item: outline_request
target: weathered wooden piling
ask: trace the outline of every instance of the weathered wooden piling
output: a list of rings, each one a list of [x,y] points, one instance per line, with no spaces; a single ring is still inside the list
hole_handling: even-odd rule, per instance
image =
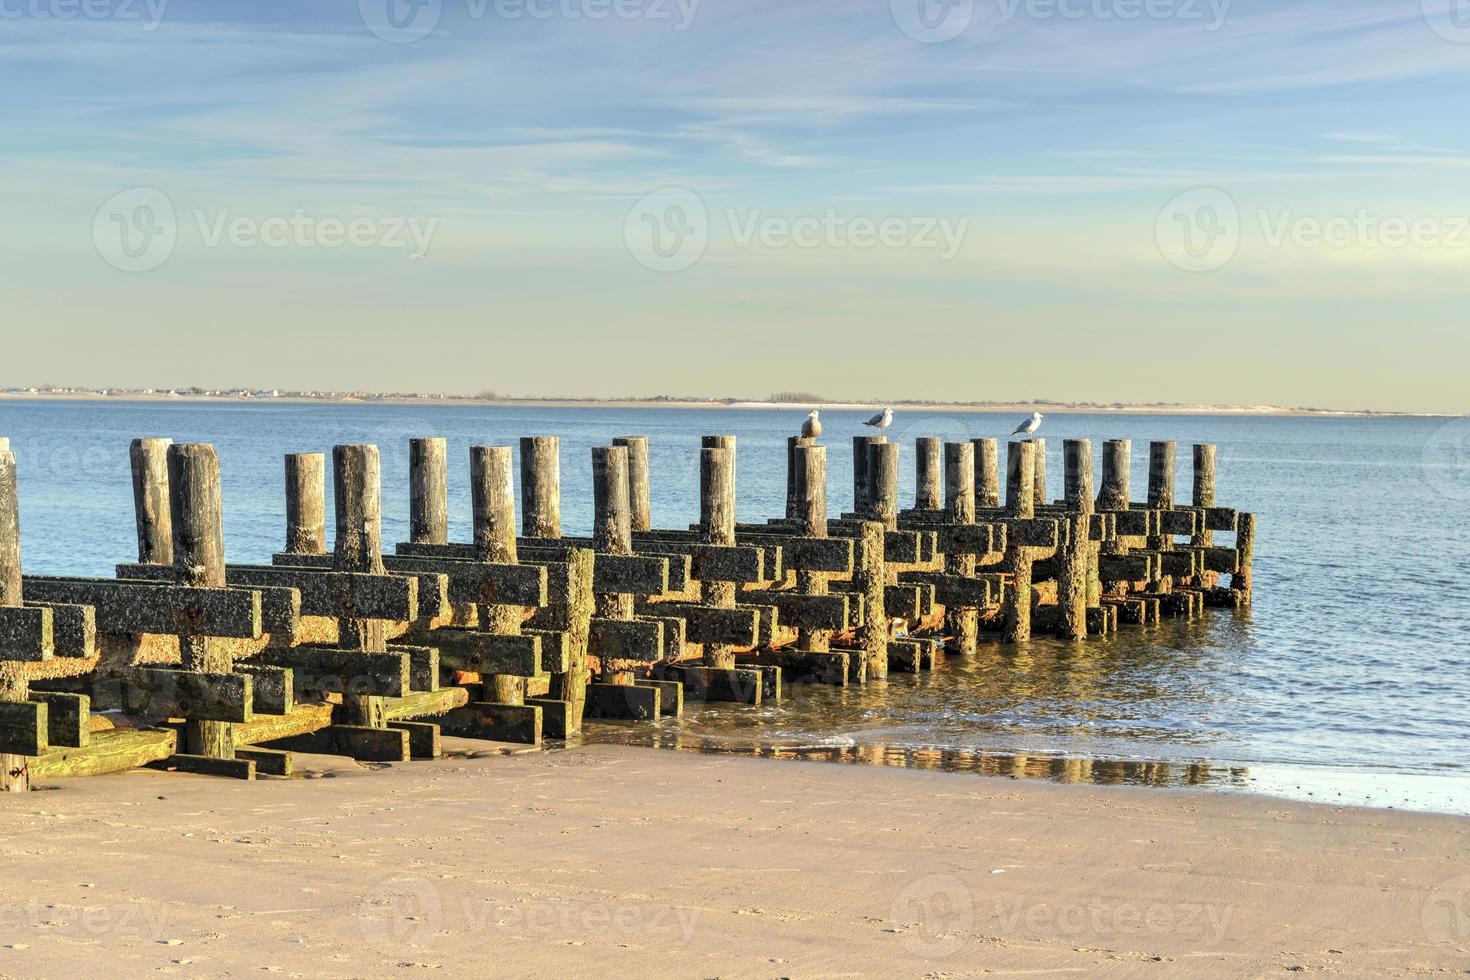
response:
[[[950,520],[957,524],[974,524],[976,517],[974,443],[952,442],[944,444],[945,506]],[[946,607],[945,631],[951,637],[950,652],[964,656],[972,656],[977,652],[979,611],[975,607],[951,605]],[[976,568],[976,554],[951,552],[946,555],[945,571],[951,575],[973,576]]]
[[[1094,508],[1094,492],[1092,444],[1090,439],[1066,439],[1064,443],[1064,500],[1068,508],[1090,513]]]
[[[1035,458],[1036,446],[1034,440],[1008,442],[1006,509],[1010,516],[1018,518],[1030,518],[1035,516]]]
[[[15,456],[9,450],[9,440],[3,440],[5,446],[0,449],[0,610],[18,609],[23,606],[18,492]],[[23,652],[13,649],[9,637],[0,637],[0,711],[17,711],[29,701],[29,684],[25,658],[17,655]],[[0,752],[0,792],[26,792],[31,786],[29,761],[25,754]],[[32,712],[29,720],[33,732],[39,728],[39,712]]]
[[[412,543],[439,545],[448,544],[447,446],[444,438],[416,438],[410,440],[409,458],[410,464],[410,508],[409,539]]]
[[[522,510],[523,533],[528,537],[557,538],[561,537],[560,502],[560,471],[559,438],[554,436],[521,437],[520,448]]]
[[[1011,541],[1007,548],[1002,568],[1010,576],[1002,603],[1002,639],[1006,642],[1016,642],[1031,638],[1032,579],[1034,557],[1029,549]],[[1010,441],[1008,446],[1006,510],[1013,519],[1033,519],[1035,512],[1034,477],[1035,445],[1030,441]]]
[[[1212,444],[1195,444],[1192,448],[1193,458],[1192,481],[1192,505],[1197,508],[1215,508],[1216,458],[1216,446]],[[1213,533],[1206,521],[1201,521],[1200,529],[1191,539],[1191,545],[1199,547],[1211,547],[1213,543]]]
[[[180,583],[191,587],[224,588],[226,581],[219,460],[213,446],[205,444],[169,445],[166,450],[171,520],[173,563]],[[184,670],[215,674],[230,674],[234,663],[227,649],[207,636],[197,635],[186,629],[180,637],[181,666]],[[190,720],[185,725],[186,752],[212,759],[234,759],[235,749],[233,730],[229,722]]]
[[[1154,509],[1171,510],[1175,507],[1177,443],[1172,441],[1152,441],[1150,445],[1150,455],[1148,493],[1149,507]]]
[[[797,479],[798,509],[795,515],[795,523],[798,533],[810,538],[826,538],[828,534],[828,510],[826,496],[827,475],[826,448],[822,446],[805,446],[798,449]],[[825,573],[801,568],[797,574],[797,590],[808,595],[828,595],[828,585]],[[799,631],[799,648],[805,651],[818,652],[830,652],[830,631],[803,627]]]
[[[1086,439],[1069,439],[1064,441],[1064,468],[1065,544],[1057,556],[1056,571],[1058,614],[1056,632],[1062,639],[1083,640],[1088,633],[1087,608],[1098,601],[1100,590],[1095,588],[1096,546],[1091,538],[1093,508],[1091,441]]]
[[[699,540],[705,544],[731,548],[736,542],[736,490],[734,485],[735,453],[734,448],[714,447],[700,449],[700,511]],[[733,609],[736,603],[736,586],[734,582],[705,581],[700,584],[703,604],[716,608]],[[735,652],[728,647],[718,644],[705,644],[703,662],[707,666],[724,670],[735,668]]]
[[[472,504],[472,529],[475,560],[488,563],[516,564],[518,560],[514,506],[513,454],[510,446],[472,446],[470,452],[470,477]],[[478,603],[477,610],[481,631],[503,636],[520,635],[524,613],[521,606],[498,603]],[[499,704],[524,705],[526,681],[521,675],[490,674],[486,679],[486,699]]]
[[[885,679],[889,672],[889,646],[892,630],[886,607],[886,530],[880,522],[868,520],[859,522],[855,544],[853,583],[864,599],[864,618],[858,634],[862,659],[862,676],[869,681]]]
[[[886,437],[862,435],[852,437],[852,470],[853,474],[854,512],[860,514],[870,513],[872,480],[871,471],[871,446],[887,443]]]
[[[1253,562],[1256,528],[1256,514],[1243,512],[1238,514],[1236,535],[1237,569],[1232,576],[1230,588],[1239,594],[1241,604],[1250,604],[1253,592]]]
[[[625,447],[628,451],[629,508],[631,530],[636,533],[651,530],[651,495],[649,477],[649,451],[647,436],[624,436],[612,439],[612,445]]]
[[[325,525],[325,455],[318,453],[296,453],[285,456],[286,502],[286,553],[320,555],[326,552]]]
[[[973,440],[975,466],[976,510],[999,508],[1001,506],[998,443],[997,438],[979,438]]]
[[[1037,507],[1045,507],[1049,502],[1047,498],[1047,480],[1046,439],[1038,437],[1034,437],[1028,441],[1033,442],[1034,450],[1033,499]]]
[[[170,514],[167,451],[173,440],[165,438],[146,438],[132,440],[129,454],[133,482],[139,563],[165,565],[172,565],[172,528]]]
[[[334,544],[334,568],[339,571],[384,575],[381,542],[381,465],[378,447],[373,445],[337,445],[333,450],[336,529]],[[344,616],[338,622],[340,649],[362,652],[387,652],[387,640],[384,620]],[[382,698],[348,691],[343,694],[343,718],[349,724],[382,729],[386,723]]]
[[[1101,485],[1096,504],[1098,510],[1128,510],[1130,501],[1130,478],[1132,443],[1131,439],[1112,439],[1103,443]]]
[[[798,452],[801,447],[815,445],[815,439],[808,437],[790,436],[787,441],[786,496],[785,516],[789,519],[796,519],[800,508],[797,473],[798,461]]]
[[[1069,439],[1064,441],[1064,504],[1068,512],[1068,546],[1059,560],[1057,576],[1059,615],[1057,632],[1062,638],[1081,639],[1088,633],[1088,610],[1097,606],[1101,596],[1101,583],[1098,574],[1098,558],[1101,542],[1093,539],[1091,516],[1095,508],[1093,473],[1092,444],[1090,439]]]
[[[868,467],[869,487],[867,496],[868,512],[866,516],[881,523],[886,530],[896,530],[898,513],[900,445],[886,442],[870,444],[868,451]]]
[[[1175,508],[1177,443],[1172,441],[1152,441],[1150,445],[1148,489],[1148,506],[1150,510],[1171,511]],[[1160,551],[1169,551],[1173,549],[1173,536],[1161,528],[1161,533],[1149,536],[1146,543],[1149,549]]]
[[[937,510],[944,505],[944,441],[937,437],[918,437],[915,441],[915,474],[916,478],[915,495],[915,507],[920,509]]]

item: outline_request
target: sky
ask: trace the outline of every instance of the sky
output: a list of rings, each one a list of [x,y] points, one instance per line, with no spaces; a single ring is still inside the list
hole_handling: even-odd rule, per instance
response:
[[[0,236],[0,386],[230,387],[603,397],[669,394],[756,398],[791,390],[837,399],[1031,400],[1256,404],[1456,413],[1470,411],[1465,293],[1470,263],[1470,127],[1465,127],[1470,25],[1467,0],[422,0],[0,0],[0,188],[7,228]]]

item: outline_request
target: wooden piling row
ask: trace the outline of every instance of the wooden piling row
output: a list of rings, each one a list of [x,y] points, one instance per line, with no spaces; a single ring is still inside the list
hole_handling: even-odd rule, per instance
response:
[[[1091,441],[1066,440],[1062,498],[1048,500],[1044,441],[1008,441],[1002,501],[998,440],[916,440],[913,507],[901,507],[898,481],[901,447],[880,435],[854,438],[853,511],[829,515],[826,447],[811,437],[788,440],[785,514],[765,523],[739,523],[735,511],[735,437],[706,436],[700,449],[699,522],[684,530],[652,528],[648,438],[634,434],[592,449],[595,525],[586,539],[561,535],[559,441],[550,435],[521,439],[519,467],[509,446],[476,446],[470,450],[471,541],[450,542],[446,442],[430,436],[409,443],[409,539],[384,553],[379,449],[364,445],[332,448],[335,535],[328,551],[325,524],[325,454],[296,452],[285,459],[285,549],[262,567],[225,562],[219,461],[212,447],[141,438],[130,446],[138,553],[112,580],[21,576],[16,461],[0,439],[0,789],[28,789],[34,775],[90,774],[145,764],[214,775],[289,774],[294,752],[322,752],[381,762],[436,757],[442,735],[525,742],[568,737],[588,718],[620,723],[679,716],[686,702],[776,702],[801,683],[866,684],[982,652],[982,637],[1018,644],[1043,631],[1071,640],[1219,606],[1241,608],[1251,602],[1255,516],[1215,506],[1216,450],[1195,445],[1190,504],[1175,501],[1176,443],[1151,443],[1146,501],[1130,501],[1131,441],[1107,440],[1095,497]],[[92,733],[93,706],[120,712],[126,726]],[[1230,547],[1214,544],[1221,531],[1235,533]]]

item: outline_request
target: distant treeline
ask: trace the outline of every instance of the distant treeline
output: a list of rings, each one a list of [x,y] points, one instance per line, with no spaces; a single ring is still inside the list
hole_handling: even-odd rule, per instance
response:
[[[803,404],[820,403],[828,401],[820,395],[806,392],[783,392],[771,395],[769,401],[774,403],[787,404]]]

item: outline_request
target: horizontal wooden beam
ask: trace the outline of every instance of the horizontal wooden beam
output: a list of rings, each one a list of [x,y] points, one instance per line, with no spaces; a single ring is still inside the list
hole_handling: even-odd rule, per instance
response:
[[[47,740],[50,746],[57,747],[84,748],[89,744],[91,735],[91,704],[89,696],[71,693],[32,691],[27,700],[43,703],[47,706]]]
[[[28,602],[24,605],[50,608],[52,615],[53,654],[56,658],[88,659],[96,655],[96,640],[95,611],[92,606],[57,603]]]
[[[233,666],[236,673],[249,675],[253,680],[253,710],[258,713],[272,715],[285,715],[294,708],[294,675],[291,668],[275,666],[252,662],[238,662]]]
[[[197,721],[241,722],[250,720],[253,709],[253,676],[237,673],[209,673],[162,667],[129,667],[116,670],[115,675],[121,684],[122,703],[125,711],[155,718],[184,718]]]
[[[87,747],[54,749],[29,761],[32,780],[93,776],[125,771],[173,755],[177,746],[177,734],[172,728],[147,728],[143,729],[113,729],[94,732]]]
[[[542,637],[534,634],[500,635],[457,627],[431,630],[413,630],[403,638],[410,642],[436,648],[439,652],[440,668],[486,674],[499,674],[527,677],[536,676],[546,670],[542,660]]]
[[[955,574],[919,571],[900,571],[899,578],[901,583],[928,584],[934,587],[934,600],[942,605],[963,608],[986,608],[1000,601],[1000,586],[998,577],[986,575],[972,577]]]
[[[841,651],[823,652],[788,650],[763,651],[759,654],[740,654],[735,658],[740,666],[753,668],[769,666],[780,667],[784,683],[820,683],[835,686],[848,686],[849,668],[850,653]]]
[[[264,632],[291,637],[297,628],[301,611],[301,601],[299,592],[291,587],[251,586],[261,597],[262,628]],[[119,563],[116,567],[118,579],[143,580],[170,583],[177,581],[177,572],[172,566],[142,563]]]
[[[47,750],[49,734],[48,704],[40,701],[8,702],[0,700],[0,755],[9,754],[32,756],[39,755]]]
[[[446,576],[449,601],[457,603],[493,604],[543,608],[548,602],[547,573],[544,566],[532,564],[495,563],[404,556],[388,556],[383,560],[390,571],[408,573],[418,570],[435,572]]]
[[[777,546],[782,549],[783,561],[786,570],[851,574],[854,562],[854,542],[849,538],[841,537],[821,538],[748,532],[737,534],[737,541],[754,546]]]
[[[409,655],[402,653],[373,653],[316,647],[295,647],[282,649],[273,648],[262,652],[255,660],[268,665],[292,668],[297,692],[350,693],[368,696],[402,697],[409,693]]]
[[[358,761],[391,762],[406,762],[412,759],[408,732],[398,729],[334,724],[316,731],[272,741],[264,747],[294,752],[345,756]]]
[[[262,634],[261,598],[259,592],[246,588],[205,588],[129,580],[49,577],[25,577],[23,589],[27,601],[94,606],[97,632],[127,635],[152,634],[177,635],[188,634],[204,637],[258,639]]]
[[[743,598],[774,606],[779,610],[781,625],[788,627],[831,630],[838,631],[848,629],[852,624],[851,613],[853,593],[835,593],[824,595],[810,595],[798,592],[778,591],[752,591],[744,594]]]
[[[0,656],[7,660],[26,662],[45,662],[54,656],[53,624],[53,611],[46,607],[18,607],[0,606]]]
[[[513,705],[482,702],[472,702],[434,718],[445,735],[464,738],[473,738],[532,745],[542,744],[542,708],[535,704]]]
[[[226,568],[227,581],[234,586],[269,586],[293,588],[300,592],[301,615],[395,621],[412,621],[419,617],[419,585],[417,576],[346,572],[308,566],[277,566],[231,565]]]
[[[587,685],[584,711],[584,717],[598,719],[641,721],[653,721],[659,719],[661,712],[661,690],[656,687],[637,685],[621,685],[595,683]]]
[[[605,670],[608,662],[634,665],[657,662],[664,657],[663,625],[659,622],[617,620],[595,617],[590,621],[589,652],[603,661]]]
[[[759,613],[753,608],[724,609],[688,603],[659,603],[649,606],[651,610],[667,611],[669,615],[681,617],[685,624],[685,639],[692,643],[739,647],[752,647],[758,644]]]

